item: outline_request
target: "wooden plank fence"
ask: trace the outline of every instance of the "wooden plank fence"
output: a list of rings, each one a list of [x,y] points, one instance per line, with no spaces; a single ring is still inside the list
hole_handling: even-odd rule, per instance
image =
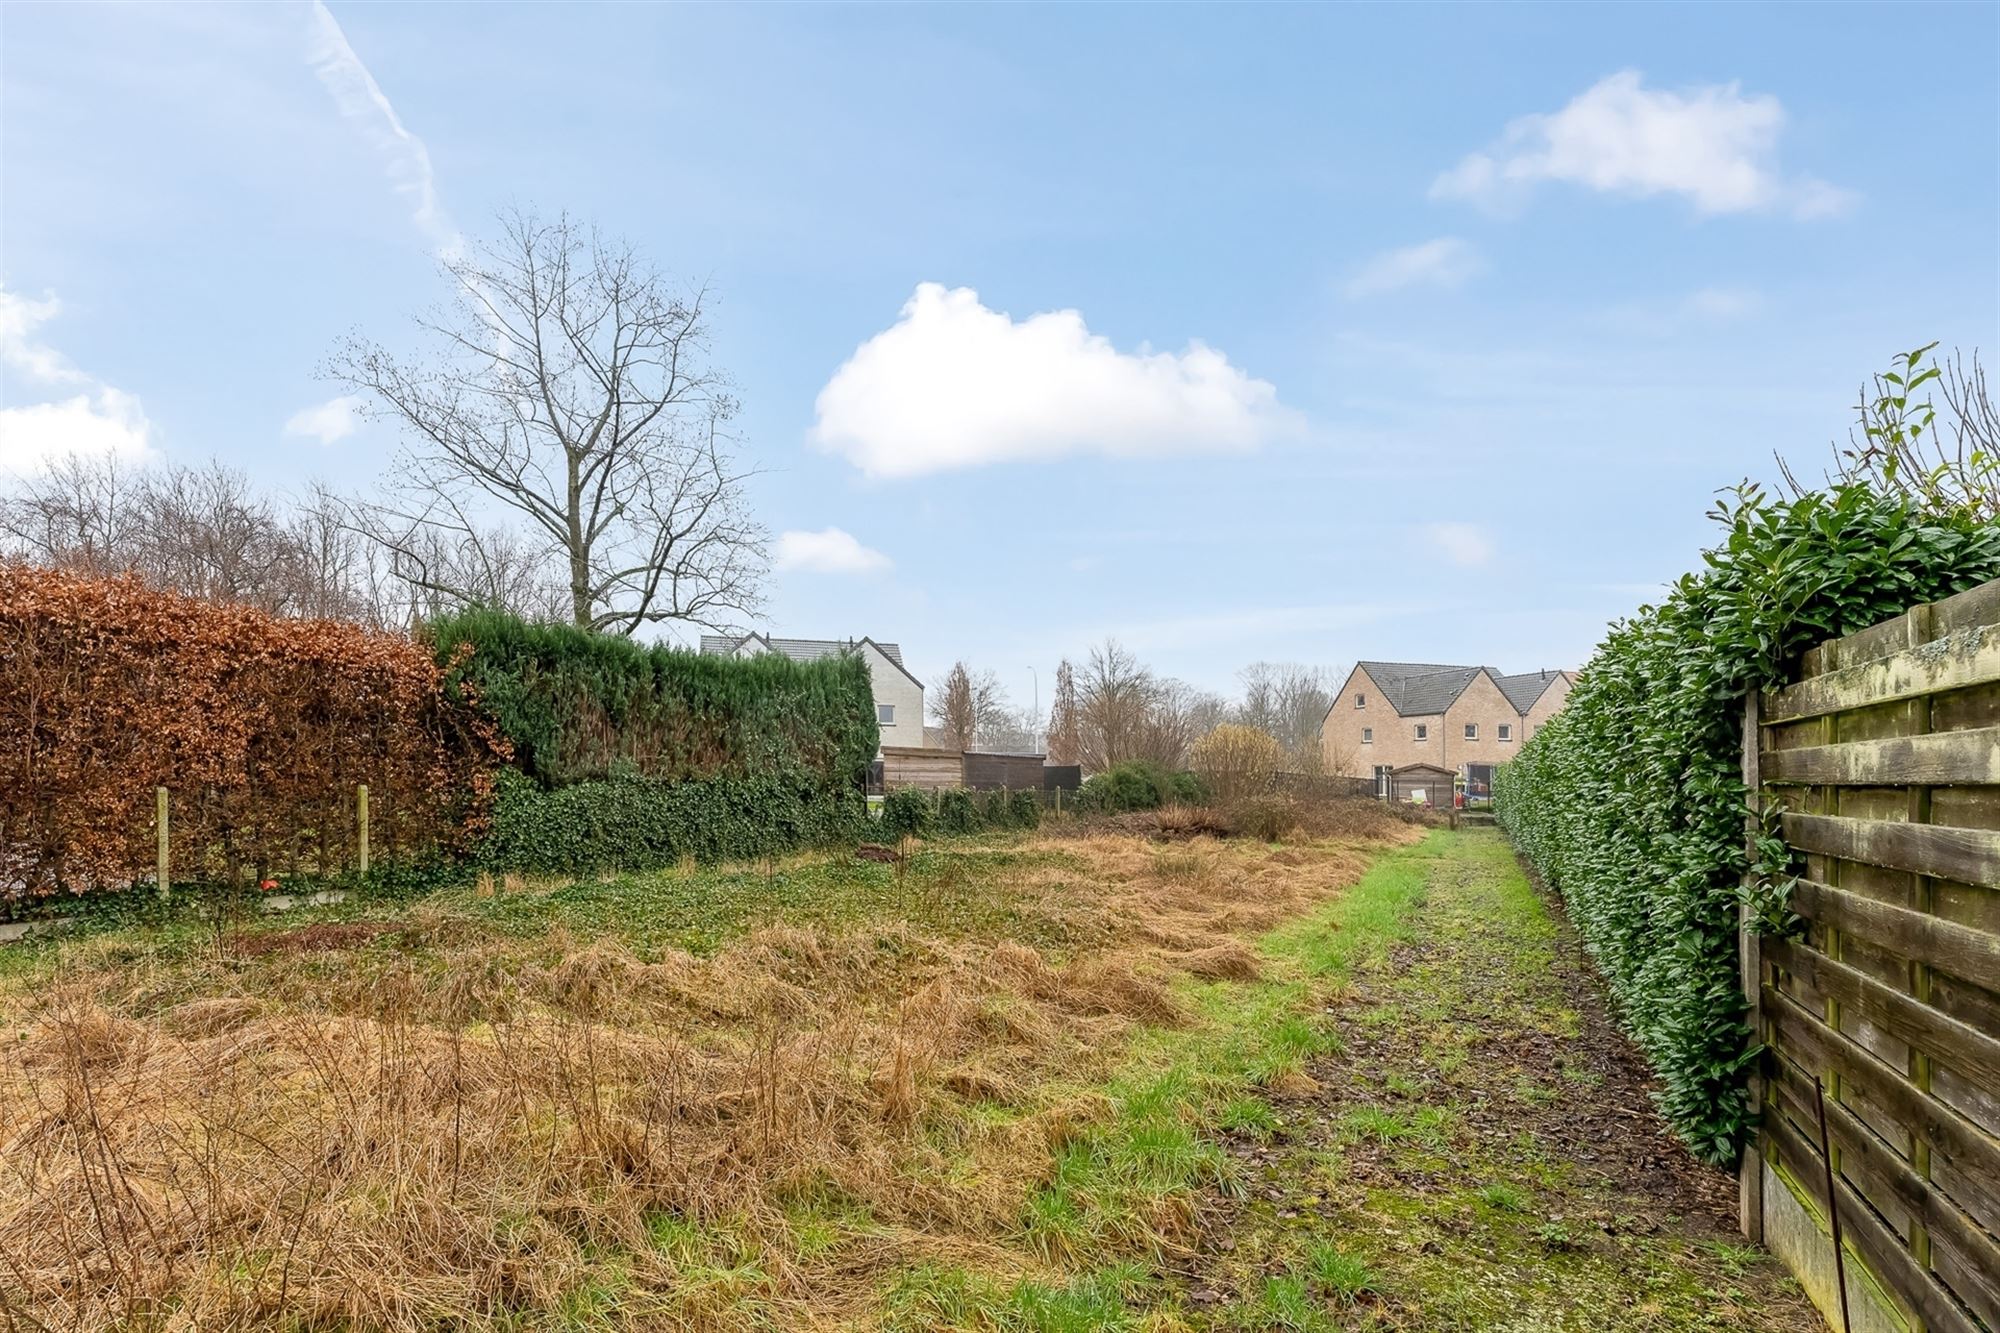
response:
[[[1823,1084],[1834,1200],[1844,1234],[1848,1301],[1854,1328],[2000,1333],[2000,862],[2000,581],[1821,645],[1805,656],[1794,683],[1749,701],[1745,721],[1745,778],[1760,800],[1781,803],[1783,836],[1805,863],[1791,903],[1807,927],[1798,939],[1760,938],[1745,919],[1743,961],[1751,1023],[1764,1048],[1752,1091],[1760,1132],[1742,1167],[1743,1227],[1787,1260],[1837,1329],[1841,1305],[1828,1227],[1828,1162],[1821,1153],[1814,1080]]]

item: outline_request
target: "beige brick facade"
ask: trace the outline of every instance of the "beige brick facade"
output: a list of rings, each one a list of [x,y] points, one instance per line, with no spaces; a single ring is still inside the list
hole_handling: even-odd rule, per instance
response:
[[[1399,713],[1394,698],[1395,679],[1388,690],[1370,675],[1366,664],[1357,664],[1348,675],[1322,726],[1322,749],[1328,772],[1360,777],[1415,763],[1431,764],[1465,774],[1469,765],[1484,767],[1506,763],[1531,734],[1559,710],[1573,682],[1568,672],[1548,672],[1546,680],[1512,677],[1520,686],[1519,695],[1540,691],[1524,717],[1489,669],[1440,667],[1433,670],[1470,676],[1452,697],[1438,699],[1438,712]],[[1434,693],[1450,694],[1449,687]]]

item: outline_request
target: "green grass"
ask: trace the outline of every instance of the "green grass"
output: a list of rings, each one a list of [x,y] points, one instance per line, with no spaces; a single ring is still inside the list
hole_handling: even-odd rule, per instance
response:
[[[370,942],[329,954],[233,955],[229,964],[244,990],[280,998],[293,993],[308,999],[330,983],[449,953],[451,945],[480,937],[534,951],[548,939],[616,940],[644,959],[674,948],[703,956],[760,925],[778,921],[801,927],[849,928],[876,920],[899,929],[884,932],[882,943],[891,948],[904,932],[1013,939],[1047,951],[1087,945],[1058,911],[1009,887],[1021,871],[1039,868],[1078,869],[1061,851],[997,841],[922,848],[897,876],[894,868],[837,853],[805,854],[771,864],[730,864],[541,881],[482,897],[472,882],[450,884],[415,898],[357,890],[341,903],[267,914],[250,901],[227,922],[231,938],[251,937],[323,923],[373,922],[392,927]],[[81,956],[124,970],[176,970],[183,995],[163,991],[155,998],[161,1006],[208,990],[202,971],[216,952],[214,923],[197,903],[184,900],[164,920],[134,924],[95,922],[82,932],[43,936],[0,949],[0,986],[36,987]],[[273,988],[258,984],[266,974],[283,977]]]

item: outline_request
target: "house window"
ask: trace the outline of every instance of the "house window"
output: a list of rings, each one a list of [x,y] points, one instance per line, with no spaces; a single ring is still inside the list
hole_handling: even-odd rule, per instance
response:
[[[1387,765],[1377,765],[1373,767],[1376,796],[1381,797],[1388,795],[1392,767]]]
[[[1426,741],[1428,737],[1428,728],[1426,723],[1418,723],[1414,725],[1414,740],[1419,742]]]
[[[1358,709],[1366,708],[1366,697],[1365,693],[1357,693],[1355,697],[1355,702],[1354,706]]]
[[[1501,742],[1508,742],[1512,740],[1511,731],[1511,724],[1498,724],[1497,733],[1497,739]]]
[[[895,719],[895,710],[892,704],[877,704],[878,725],[894,725]]]
[[[1373,740],[1372,727],[1364,727],[1362,733],[1362,744],[1372,744]]]
[[[1469,740],[1476,740],[1478,737],[1478,725],[1475,723],[1466,723],[1464,726],[1464,739]]]

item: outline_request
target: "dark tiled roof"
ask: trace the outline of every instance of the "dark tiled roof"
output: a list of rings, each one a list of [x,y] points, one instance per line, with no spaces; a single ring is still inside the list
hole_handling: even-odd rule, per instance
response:
[[[1473,666],[1362,661],[1359,665],[1377,685],[1384,697],[1400,716],[1426,716],[1442,714],[1484,668]]]
[[[1519,713],[1525,716],[1561,673],[1552,669],[1507,676],[1495,676],[1496,683]]]
[[[1432,716],[1444,713],[1482,670],[1491,677],[1518,714],[1524,716],[1561,673],[1553,670],[1503,675],[1491,667],[1364,661],[1358,664],[1375,682],[1384,697],[1400,716]]]
[[[702,654],[731,656],[746,639],[754,639],[769,645],[770,649],[797,660],[808,661],[856,650],[861,640],[830,640],[774,638],[754,634],[745,636],[701,635],[699,650]],[[899,667],[904,666],[899,644],[869,640],[887,657]]]

